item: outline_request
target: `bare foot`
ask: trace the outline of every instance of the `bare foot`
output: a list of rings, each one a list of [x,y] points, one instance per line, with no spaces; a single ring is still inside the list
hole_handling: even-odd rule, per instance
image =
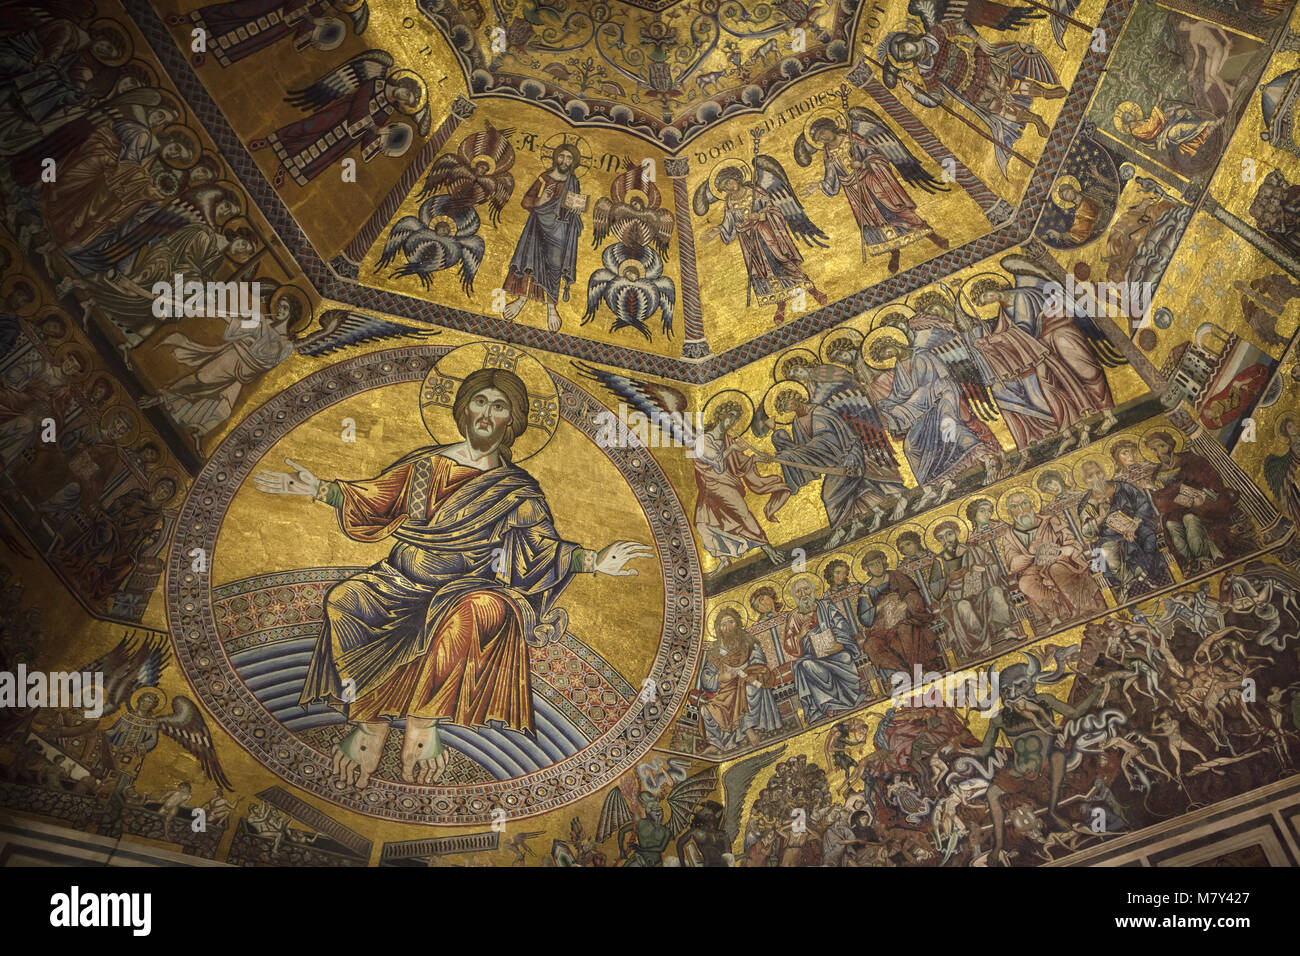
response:
[[[342,784],[364,789],[368,784],[371,775],[377,767],[381,757],[383,745],[390,729],[386,720],[355,723],[352,732],[334,747],[333,754],[333,772]]]
[[[508,301],[504,306],[501,313],[503,318],[508,321],[514,321],[522,310],[527,301],[525,297],[521,296],[516,296]]]
[[[436,782],[447,768],[449,756],[442,744],[435,721],[430,718],[421,718],[408,716],[401,756],[403,780],[410,783],[432,784]]]
[[[548,303],[547,310],[547,321],[548,329],[553,332],[558,332],[562,325],[562,319],[554,305]]]

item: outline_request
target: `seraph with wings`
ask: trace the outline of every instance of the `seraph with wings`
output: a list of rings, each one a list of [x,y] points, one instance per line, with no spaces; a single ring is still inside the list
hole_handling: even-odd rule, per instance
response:
[[[415,216],[404,216],[391,227],[378,263],[378,268],[386,268],[400,252],[407,262],[392,272],[392,277],[416,276],[427,291],[434,273],[457,266],[461,288],[468,297],[472,295],[472,284],[483,258],[485,247],[484,239],[477,234],[481,221],[473,206],[464,204],[452,195],[443,194],[424,200]]]
[[[694,447],[693,435],[688,435],[683,426],[689,418],[688,403],[685,394],[670,386],[643,381],[574,361],[573,365],[582,377],[597,382],[631,408],[643,414],[650,423],[655,425],[666,435],[670,435],[674,442],[689,449]]]
[[[863,144],[866,148],[883,156],[897,172],[903,181],[928,193],[947,191],[947,187],[925,170],[920,160],[911,153],[881,116],[862,106],[851,106],[845,112],[849,133]],[[801,167],[809,166],[821,150],[800,133],[793,147],[794,158]]]
[[[760,154],[754,157],[748,181],[742,183],[742,187],[748,186],[769,199],[778,209],[792,233],[809,246],[829,248],[828,236],[810,219],[800,203],[783,166],[773,156]],[[697,216],[706,216],[714,202],[724,201],[725,197],[716,195],[713,191],[711,181],[706,181],[696,188],[693,198],[692,207]]]
[[[674,215],[662,206],[662,198],[656,183],[647,176],[646,168],[625,157],[625,168],[610,184],[609,195],[596,201],[593,211],[593,248],[598,246],[611,232],[621,244],[636,250],[651,246],[662,255],[666,254],[674,226]]]
[[[621,242],[615,242],[602,252],[602,266],[589,276],[587,287],[587,308],[581,324],[585,325],[594,318],[602,303],[615,315],[610,332],[633,327],[649,341],[652,337],[646,323],[656,311],[660,311],[662,330],[667,335],[672,336],[675,300],[675,285],[671,278],[663,274],[664,262],[659,253],[647,246],[635,249]]]
[[[452,200],[447,208],[457,210],[487,203],[491,225],[498,226],[501,213],[514,191],[515,183],[511,170],[515,161],[515,152],[510,140],[514,128],[497,129],[489,121],[484,130],[472,133],[464,138],[455,152],[439,156],[432,164],[418,198],[422,199],[433,194],[443,193]],[[444,214],[455,216],[457,212],[448,212]]]
[[[330,309],[321,314],[319,329],[294,341],[294,348],[299,354],[313,356],[328,354],[376,340],[407,337],[423,339],[439,335],[439,330],[418,329],[383,319],[344,309]]]

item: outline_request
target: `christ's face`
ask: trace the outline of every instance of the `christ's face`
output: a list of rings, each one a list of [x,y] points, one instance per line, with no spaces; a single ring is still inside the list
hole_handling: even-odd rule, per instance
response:
[[[553,158],[553,164],[554,168],[557,172],[567,174],[572,170],[575,164],[575,158],[573,152],[568,149],[560,149],[555,152]]]
[[[511,411],[509,401],[504,393],[494,388],[486,388],[474,395],[468,404],[467,423],[467,437],[471,445],[477,449],[495,448],[499,445],[502,437],[511,420]]]

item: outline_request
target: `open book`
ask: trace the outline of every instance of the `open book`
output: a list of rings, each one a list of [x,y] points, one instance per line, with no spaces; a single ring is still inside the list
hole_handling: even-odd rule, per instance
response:
[[[584,213],[587,211],[590,199],[589,195],[573,192],[566,192],[563,198],[563,204],[566,209],[573,212]]]
[[[830,629],[823,627],[813,631],[808,635],[814,657],[821,659],[844,649]]]
[[[1127,535],[1135,532],[1139,525],[1139,520],[1120,511],[1113,511],[1108,513],[1105,519],[1106,526],[1122,535]]]

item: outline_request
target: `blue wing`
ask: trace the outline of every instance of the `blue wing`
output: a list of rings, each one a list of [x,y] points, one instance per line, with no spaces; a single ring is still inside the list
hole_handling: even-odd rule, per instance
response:
[[[828,236],[810,220],[799,201],[781,164],[773,156],[759,155],[754,158],[753,166],[756,185],[768,194],[783,215],[791,231],[807,245],[814,245],[829,249]]]
[[[380,339],[408,337],[427,338],[439,334],[438,330],[418,329],[360,313],[341,310],[330,310],[321,317],[322,329],[295,343],[295,348],[300,354],[313,356],[327,354],[367,342]]]
[[[627,405],[640,412],[651,422],[672,436],[675,441],[688,448],[693,447],[693,437],[688,439],[681,426],[689,414],[685,395],[674,387],[639,380],[574,361],[573,365],[582,376],[598,383]]]

